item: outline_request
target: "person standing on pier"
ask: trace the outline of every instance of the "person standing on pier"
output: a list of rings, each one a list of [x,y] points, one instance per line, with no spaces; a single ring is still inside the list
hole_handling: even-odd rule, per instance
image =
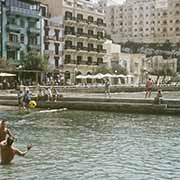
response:
[[[150,99],[152,89],[153,87],[153,80],[150,78],[149,78],[146,83],[146,91],[145,98],[149,97]]]

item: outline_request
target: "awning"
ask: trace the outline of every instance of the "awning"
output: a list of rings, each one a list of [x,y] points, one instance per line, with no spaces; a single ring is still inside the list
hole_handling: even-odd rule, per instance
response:
[[[0,73],[0,77],[11,77],[16,76],[16,74],[6,73]]]

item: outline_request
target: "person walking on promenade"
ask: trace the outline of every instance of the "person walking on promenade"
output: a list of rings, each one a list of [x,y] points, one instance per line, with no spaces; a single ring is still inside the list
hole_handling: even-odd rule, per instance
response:
[[[15,155],[22,156],[24,157],[27,153],[32,147],[32,145],[31,144],[27,145],[27,150],[25,151],[21,151],[18,149],[14,147],[12,147],[12,145],[14,141],[11,137],[8,137],[7,140],[0,142],[1,156],[1,163],[2,165],[9,164],[10,164],[10,162],[14,159]]]
[[[105,82],[105,96],[109,96],[110,98],[110,83],[109,79],[106,79]]]
[[[152,89],[153,87],[153,80],[150,78],[149,78],[146,83],[146,91],[145,98],[149,97],[150,99]]]
[[[11,132],[6,126],[6,124],[5,120],[2,120],[0,123],[0,142],[6,140],[7,136],[12,138],[15,139],[15,137]]]

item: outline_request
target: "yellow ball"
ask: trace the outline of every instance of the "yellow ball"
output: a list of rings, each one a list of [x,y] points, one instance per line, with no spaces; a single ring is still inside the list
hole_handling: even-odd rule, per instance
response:
[[[34,109],[37,105],[36,101],[32,100],[29,102],[29,107],[30,109]]]

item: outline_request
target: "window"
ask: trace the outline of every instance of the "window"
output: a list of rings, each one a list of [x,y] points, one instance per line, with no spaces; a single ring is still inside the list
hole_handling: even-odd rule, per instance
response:
[[[20,41],[23,45],[24,43],[24,34],[21,34],[20,37]]]
[[[88,16],[88,22],[93,22],[94,20],[95,19],[91,16]]]
[[[55,44],[55,54],[58,55],[59,55],[59,44],[55,43],[54,46]]]
[[[92,64],[92,57],[88,57],[88,59],[87,64],[90,65]]]
[[[49,48],[49,43],[46,42],[45,45],[45,50],[48,50]]]
[[[9,34],[9,40],[10,42],[14,42],[17,43],[18,41],[18,35],[14,34]]]
[[[55,58],[55,67],[58,68],[59,66],[59,57],[55,57],[54,60]]]
[[[72,19],[72,12],[66,11],[65,14],[65,19]]]
[[[59,39],[59,30],[54,30],[55,32],[55,36],[57,42]]]
[[[21,19],[20,21],[20,25],[23,29],[25,27],[25,23],[24,19]]]
[[[65,55],[65,62],[63,63],[68,64],[71,62],[71,55]]]
[[[103,58],[97,58],[97,65],[103,64]]]
[[[90,44],[89,42],[88,46],[88,50],[93,50],[93,44]]]
[[[78,65],[82,63],[82,56],[77,56],[77,63]]]
[[[83,33],[83,29],[81,28],[77,28],[77,34],[82,34]]]
[[[77,49],[82,49],[83,47],[83,43],[81,42],[77,42]]]
[[[83,15],[81,14],[77,14],[77,20],[83,20]]]

